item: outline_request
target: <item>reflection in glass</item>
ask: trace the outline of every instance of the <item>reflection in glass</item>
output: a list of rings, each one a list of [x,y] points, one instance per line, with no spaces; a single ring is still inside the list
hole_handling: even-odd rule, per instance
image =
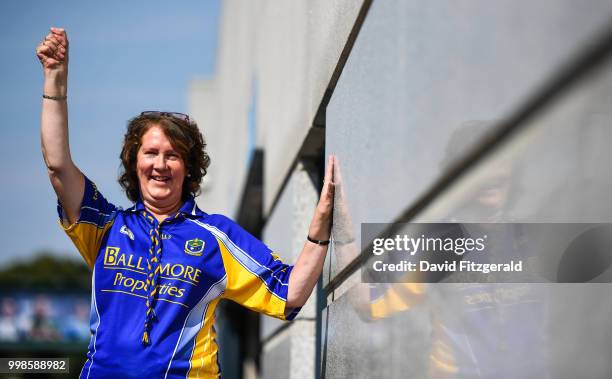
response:
[[[449,277],[439,277],[437,283],[425,284],[408,280],[404,283],[358,283],[351,288],[347,295],[353,308],[366,323],[392,323],[397,327],[398,319],[405,320],[404,330],[408,330],[420,327],[429,330],[429,337],[419,347],[428,363],[423,372],[414,372],[419,355],[415,353],[413,341],[403,340],[407,333],[389,333],[388,349],[403,349],[408,353],[406,359],[395,363],[409,371],[413,377],[444,378],[487,378],[550,377],[548,330],[548,301],[546,285],[523,283],[496,283],[493,275],[490,283],[449,283]],[[481,184],[479,189],[467,195],[441,222],[465,223],[470,222],[490,223],[511,221],[512,195],[518,194],[515,164],[507,163],[500,166]],[[342,181],[341,164],[338,159],[334,176],[336,188],[334,219],[334,254],[340,268],[359,258],[362,249],[354,239],[352,222]],[[456,159],[455,153],[465,151],[465,147],[484,135],[493,123],[487,122],[470,122],[457,130],[451,138],[443,166]],[[524,254],[516,234],[495,235],[508,232],[502,228],[502,232],[495,230],[485,231],[495,236],[500,251]],[[409,316],[414,312],[427,314],[427,325],[410,325],[415,318]]]

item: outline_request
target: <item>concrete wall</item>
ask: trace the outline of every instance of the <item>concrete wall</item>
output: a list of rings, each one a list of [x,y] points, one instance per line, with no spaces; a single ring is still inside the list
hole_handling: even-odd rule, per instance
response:
[[[423,3],[399,1],[374,1],[327,108],[326,149],[339,157],[342,179],[334,217],[335,245],[324,274],[328,303],[323,313],[322,350],[327,353],[321,368],[326,377],[520,377],[607,377],[612,369],[606,357],[611,352],[605,317],[612,308],[609,284],[561,285],[526,284],[506,285],[368,285],[360,282],[359,270],[346,269],[360,251],[360,223],[368,222],[418,221],[431,222],[452,219],[467,222],[611,222],[612,210],[606,195],[612,189],[609,144],[612,139],[610,120],[612,62],[605,65],[578,84],[558,83],[554,100],[539,103],[533,98],[571,61],[580,56],[593,43],[612,15],[612,3],[592,2],[587,8],[569,1],[531,3],[527,1]],[[471,165],[468,171],[440,189],[438,185],[452,166],[483,146],[483,138],[507,124],[507,120],[516,120],[515,131]],[[486,191],[499,191],[502,186],[506,204],[498,204],[495,212],[483,212],[482,199]],[[470,301],[476,296],[495,301],[477,310]],[[539,107],[526,118],[517,117],[535,103]],[[570,340],[560,336],[565,329],[571,334]],[[371,293],[385,294],[375,302]]]
[[[193,81],[190,93],[191,113],[204,132],[212,162],[198,202],[208,212],[219,212],[235,217],[240,211],[241,197],[244,192],[251,149],[255,147],[264,151],[264,214],[267,220],[263,228],[263,240],[287,262],[294,262],[303,244],[318,197],[319,168],[311,161],[302,161],[301,157],[306,137],[313,128],[315,117],[325,96],[363,2],[351,0],[319,1],[303,1],[287,2],[264,1],[260,2],[224,1],[221,15],[216,73],[212,79]],[[262,373],[264,377],[315,377],[317,298],[313,296],[302,310],[296,321],[289,324],[265,317],[261,320],[262,357]],[[315,145],[322,146],[323,133],[319,132]]]
[[[288,2],[268,1],[262,2],[259,42],[257,56],[257,79],[260,86],[260,100],[258,111],[258,124],[264,127],[262,139],[265,151],[264,176],[266,187],[264,206],[267,214],[270,210],[275,198],[278,197],[283,182],[288,175],[306,136],[314,121],[316,113],[319,108],[363,2],[357,0],[311,1],[301,0]]]
[[[434,221],[453,219],[468,222],[611,222],[612,204],[607,198],[612,186],[610,142],[612,138],[612,62],[594,65],[591,59],[566,70],[593,48],[612,17],[612,3],[598,0],[584,4],[569,0],[476,2],[467,0],[429,3],[397,0],[373,1],[224,2],[216,77],[192,86],[192,112],[208,137],[213,164],[201,205],[235,216],[244,188],[250,147],[257,146],[264,153],[264,239],[286,262],[295,262],[317,200],[321,170],[311,152],[321,148],[338,156],[334,238],[321,281],[319,303],[314,295],[295,322],[289,324],[266,318],[261,320],[261,375],[266,378],[361,377],[403,378],[450,377],[609,377],[612,370],[607,358],[612,350],[607,319],[612,309],[609,284],[563,285],[559,284],[387,286],[362,284],[356,259],[361,251],[360,226],[363,222]],[[496,299],[484,310],[471,308],[462,300],[476,296]],[[372,293],[386,294],[378,305],[374,311]],[[325,136],[315,135],[323,126]]]
[[[198,199],[202,208],[210,213],[236,214],[247,173],[250,150],[249,117],[254,88],[253,83],[256,42],[256,32],[259,20],[257,3],[230,1],[224,3],[222,8],[215,74],[213,78],[206,80],[197,80],[192,83],[190,90],[190,111],[200,126],[207,142],[211,162],[209,173],[204,181],[204,196]],[[230,14],[232,22],[227,22]]]
[[[292,324],[264,316],[261,321],[261,340],[264,341],[263,378],[308,378],[315,376],[316,338],[317,296],[311,296]],[[299,162],[291,175],[278,203],[267,222],[263,236],[267,244],[277,250],[284,260],[290,262],[295,262],[304,244],[305,238],[314,209],[318,200],[318,192],[312,179],[308,165]],[[277,359],[278,355],[288,355],[288,359]]]
[[[525,102],[529,96],[571,57],[608,21],[612,9],[609,2],[595,1],[584,7],[572,1],[556,1],[532,3],[527,1],[506,1],[484,4],[476,1],[442,2],[426,5],[409,1],[374,1],[328,106],[326,147],[328,152],[337,154],[341,162],[346,195],[353,220],[355,238],[360,241],[360,222],[391,222],[423,194],[447,169],[446,155],[454,132],[476,122],[494,125],[509,116]],[[475,135],[460,147],[466,151],[479,141]],[[455,158],[461,158],[460,151],[452,151]],[[370,205],[373,198],[377,199],[375,208]]]

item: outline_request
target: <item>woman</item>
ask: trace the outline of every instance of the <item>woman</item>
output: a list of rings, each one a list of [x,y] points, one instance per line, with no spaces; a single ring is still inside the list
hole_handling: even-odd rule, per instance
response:
[[[125,211],[107,202],[90,180],[82,174],[71,159],[68,141],[67,91],[68,39],[64,29],[53,28],[36,50],[44,70],[44,82],[41,127],[42,150],[52,185],[58,197],[58,208],[62,225],[93,272],[91,327],[92,334],[87,360],[80,377],[150,377],[154,378],[219,377],[215,332],[213,327],[215,306],[221,298],[231,299],[251,309],[282,319],[292,320],[310,295],[322,270],[329,240],[333,199],[332,169],[334,158],[329,158],[322,194],[311,223],[307,240],[295,266],[284,265],[269,248],[224,216],[206,214],[198,208],[194,200],[209,163],[204,141],[196,125],[186,115],[163,112],[144,112],[130,121],[121,156],[124,171],[119,180],[129,199],[136,204]]]

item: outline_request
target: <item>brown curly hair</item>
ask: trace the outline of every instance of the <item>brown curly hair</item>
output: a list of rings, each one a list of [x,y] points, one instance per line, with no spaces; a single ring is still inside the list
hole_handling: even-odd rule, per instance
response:
[[[138,150],[140,149],[142,137],[151,126],[159,126],[170,140],[174,149],[179,153],[185,164],[186,174],[182,189],[182,201],[191,196],[197,196],[200,192],[200,185],[210,163],[210,158],[205,149],[206,143],[195,122],[163,114],[158,115],[142,114],[129,120],[120,156],[122,167],[118,181],[131,201],[136,202],[140,197],[140,187],[136,167]]]

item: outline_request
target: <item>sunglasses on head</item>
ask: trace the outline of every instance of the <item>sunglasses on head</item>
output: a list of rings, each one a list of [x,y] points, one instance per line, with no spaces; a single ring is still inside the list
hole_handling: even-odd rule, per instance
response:
[[[190,118],[187,114],[176,112],[172,112],[152,111],[145,111],[141,113],[141,116],[167,117],[170,117],[178,119],[189,123],[191,122]]]

